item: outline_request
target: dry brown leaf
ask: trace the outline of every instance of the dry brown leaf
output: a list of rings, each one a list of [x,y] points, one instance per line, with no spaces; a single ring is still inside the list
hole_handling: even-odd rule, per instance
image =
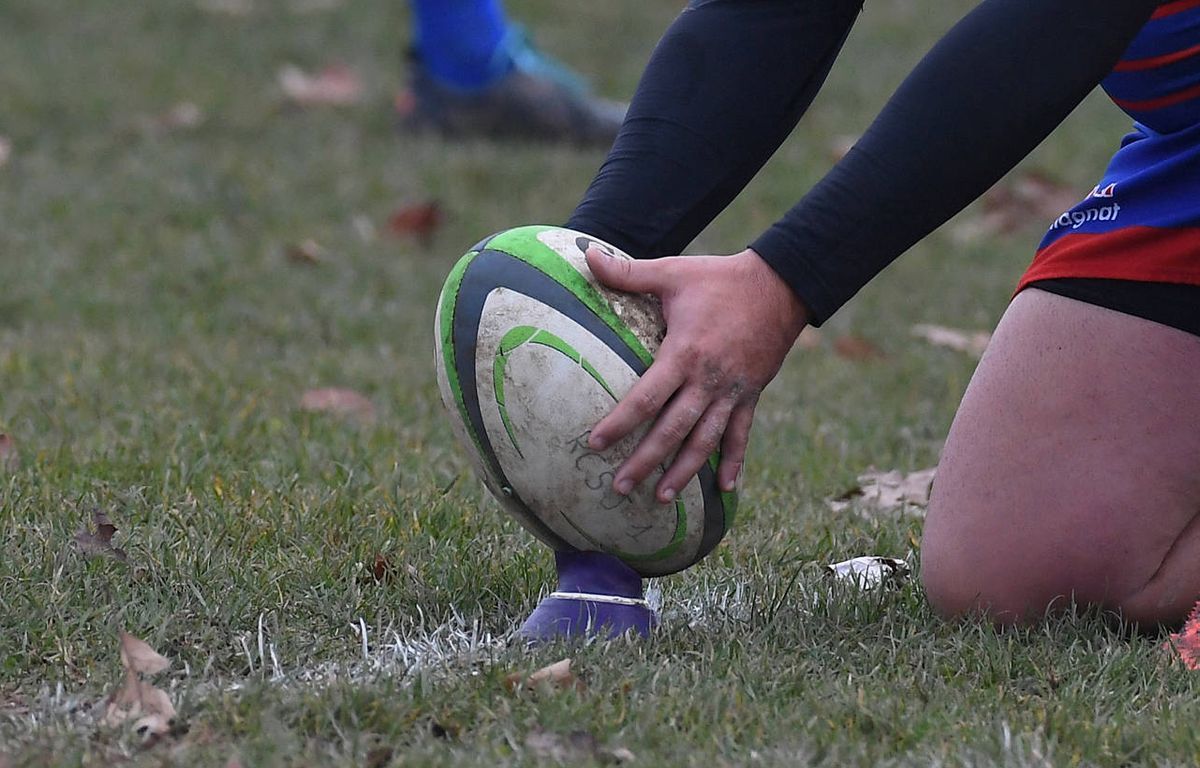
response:
[[[433,736],[440,739],[450,740],[457,739],[463,730],[463,726],[456,720],[443,716],[441,720],[433,720],[430,724],[430,731]]]
[[[537,757],[563,764],[578,764],[582,762],[594,761],[607,764],[622,764],[634,761],[635,757],[631,751],[623,747],[610,749],[601,747],[593,734],[584,730],[575,730],[568,732],[547,731],[540,726],[535,726],[525,737],[525,747]]]
[[[166,670],[170,665],[170,661],[155,651],[150,645],[136,637],[123,631],[119,632],[120,640],[120,657],[123,665],[129,670],[143,674],[156,674]]]
[[[386,556],[376,553],[370,568],[370,573],[375,583],[390,583],[395,578],[396,569]]]
[[[1200,602],[1198,602],[1180,632],[1170,634],[1163,647],[1168,652],[1174,651],[1179,657],[1188,670],[1200,670]]]
[[[382,768],[391,763],[394,755],[394,749],[389,746],[380,746],[368,750],[365,757],[365,768]]]
[[[1048,224],[1082,200],[1079,190],[1059,182],[1042,172],[1030,171],[993,186],[981,199],[981,214],[958,225],[954,236],[963,242],[983,237],[1013,233],[1033,224]]]
[[[304,106],[343,106],[355,104],[362,98],[363,86],[360,78],[354,70],[344,63],[334,63],[315,74],[307,73],[295,65],[287,65],[278,72],[278,82],[285,95],[294,103]]]
[[[4,472],[11,473],[16,471],[19,465],[19,454],[15,442],[12,437],[4,433],[0,433],[0,472]]]
[[[75,534],[74,540],[81,552],[87,557],[108,557],[123,562],[128,562],[128,555],[123,549],[112,546],[112,538],[118,529],[110,520],[105,512],[95,508],[93,512],[93,524],[96,529],[94,533],[90,531],[85,527]]]
[[[103,721],[107,725],[116,727],[134,719],[134,730],[143,735],[155,736],[167,733],[176,714],[175,709],[166,693],[141,679],[141,674],[155,674],[169,668],[170,661],[159,654],[145,642],[121,630],[119,635],[121,663],[126,670],[121,686],[109,697]]]
[[[540,669],[530,674],[527,681],[532,684],[547,682],[558,685],[566,685],[574,683],[576,679],[571,672],[571,658],[564,658]]]
[[[11,141],[6,137],[0,135],[0,168],[6,165],[11,156],[12,150]]]
[[[577,730],[566,733],[547,731],[538,727],[528,733],[525,739],[525,747],[537,757],[565,764],[574,764],[594,758],[599,748],[596,738],[587,731]]]
[[[175,716],[176,712],[169,698],[165,692],[146,682],[142,681],[134,671],[128,670],[119,689],[109,698],[103,721],[106,726],[115,727],[134,719],[134,730],[148,734],[164,733],[169,730],[170,722]]]
[[[1049,219],[1059,216],[1065,211],[1073,207],[1081,201],[1080,191],[1071,185],[1061,182],[1042,172],[1032,171],[1017,177],[1012,185],[1014,197],[1038,217]]]
[[[937,346],[942,346],[968,353],[976,357],[980,357],[986,348],[992,335],[984,331],[967,331],[931,324],[917,324],[912,327],[913,334]]]
[[[852,334],[846,334],[835,339],[833,344],[835,353],[840,357],[851,360],[862,361],[880,359],[884,356],[882,352],[874,343],[862,337]]]
[[[170,711],[166,710],[145,715],[136,720],[133,725],[134,731],[144,736],[168,734],[171,730],[175,712],[165,693],[158,689],[150,687],[153,693],[148,695],[161,697],[161,701],[153,706],[162,706],[161,702],[165,702]]]
[[[857,487],[830,501],[831,507],[836,511],[843,511],[851,507],[851,500],[857,500],[860,506],[871,512],[889,511],[908,506],[925,507],[928,503],[930,490],[937,468],[929,468],[905,474],[895,470],[884,472],[872,470],[858,476]]]
[[[314,239],[308,238],[297,244],[291,244],[286,247],[285,253],[288,260],[294,263],[309,266],[315,266],[321,264],[325,259],[325,251]]]
[[[564,658],[527,675],[519,673],[512,673],[505,678],[505,686],[511,691],[521,687],[536,687],[540,685],[563,690],[572,688],[578,691],[586,690],[586,684],[571,672],[571,658]]]
[[[819,348],[822,343],[822,332],[817,328],[810,326],[806,326],[797,339],[795,346],[801,349],[810,350]]]
[[[365,424],[373,423],[375,416],[375,409],[373,403],[363,395],[351,389],[334,387],[313,389],[304,393],[300,402],[300,408],[305,411],[330,414],[349,417]]]
[[[428,201],[403,206],[395,210],[389,217],[387,226],[388,232],[396,236],[409,236],[414,237],[424,242],[428,242],[443,223],[444,215],[440,204],[436,201]]]

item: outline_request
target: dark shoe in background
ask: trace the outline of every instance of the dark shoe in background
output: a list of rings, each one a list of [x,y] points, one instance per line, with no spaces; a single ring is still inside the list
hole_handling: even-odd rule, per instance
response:
[[[508,56],[511,62],[511,69],[498,80],[478,90],[463,90],[437,81],[426,72],[417,53],[409,57],[409,89],[397,95],[396,105],[398,126],[403,132],[434,133],[449,138],[487,138],[607,147],[613,142],[625,114],[626,106],[593,95],[575,74],[536,49],[520,29],[516,27],[497,54]]]

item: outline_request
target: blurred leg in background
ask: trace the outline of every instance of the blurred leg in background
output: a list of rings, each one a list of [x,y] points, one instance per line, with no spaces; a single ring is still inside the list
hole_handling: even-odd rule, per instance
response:
[[[568,68],[535,48],[523,29],[507,19],[500,0],[410,0],[415,32],[409,58],[409,88],[397,97],[398,122],[402,130],[436,133],[451,138],[479,137],[554,142],[606,147],[611,144],[624,116],[625,106],[592,95],[584,81]]]

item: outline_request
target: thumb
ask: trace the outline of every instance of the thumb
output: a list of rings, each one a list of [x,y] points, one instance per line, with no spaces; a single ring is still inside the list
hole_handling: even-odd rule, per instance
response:
[[[611,288],[634,293],[657,293],[661,285],[661,265],[651,260],[640,261],[612,256],[594,245],[589,247],[585,255],[588,266],[599,282]]]

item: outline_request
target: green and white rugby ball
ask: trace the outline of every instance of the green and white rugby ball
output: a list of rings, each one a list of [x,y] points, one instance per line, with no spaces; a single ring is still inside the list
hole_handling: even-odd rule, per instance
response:
[[[442,289],[435,324],[437,377],[456,434],[485,483],[511,516],[556,551],[603,551],[617,556],[644,576],[658,576],[684,570],[710,552],[724,536],[736,509],[736,495],[718,490],[715,455],[669,506],[658,503],[653,494],[662,466],[627,497],[612,491],[614,473],[645,432],[644,428],[600,453],[586,446],[590,430],[626,394],[651,363],[666,331],[659,303],[654,297],[621,293],[598,284],[588,268],[583,254],[593,244],[621,258],[630,258],[609,245],[579,232],[551,226],[525,226],[501,232],[481,242],[457,262]]]

